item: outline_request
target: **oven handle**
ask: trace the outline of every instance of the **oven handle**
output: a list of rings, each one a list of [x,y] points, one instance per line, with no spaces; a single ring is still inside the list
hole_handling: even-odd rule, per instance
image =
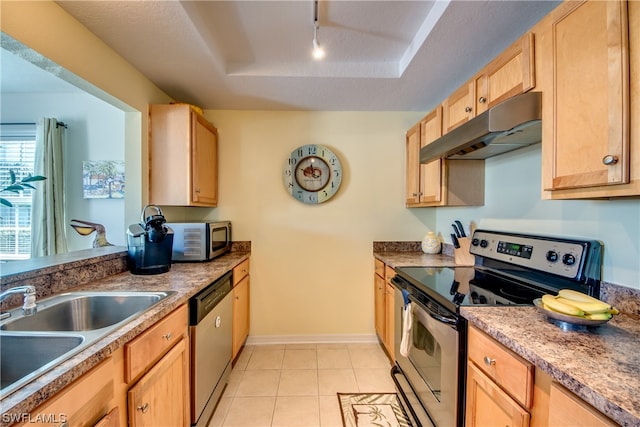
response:
[[[451,318],[443,316],[440,314],[435,312],[431,309],[418,301],[409,293],[408,298],[415,303],[421,308],[427,312],[431,317],[440,322],[451,326],[457,329],[458,325],[458,320],[455,318]],[[397,275],[390,280],[400,289],[405,289],[408,283],[407,281]]]
[[[426,311],[428,315],[437,321],[452,326],[456,329],[458,322],[456,318],[447,317],[435,312],[429,307],[422,304],[418,301],[414,299],[412,295],[409,295],[409,299],[415,303],[422,309]]]

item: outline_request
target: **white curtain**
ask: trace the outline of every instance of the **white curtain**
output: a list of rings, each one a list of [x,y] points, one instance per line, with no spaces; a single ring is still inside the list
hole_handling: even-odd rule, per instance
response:
[[[37,189],[32,192],[33,196],[31,222],[32,226],[31,243],[31,257],[44,256],[67,252],[67,247],[65,229],[64,200],[63,147],[64,126],[59,124],[56,118],[42,118],[37,124],[34,175],[41,175],[47,178],[36,186]]]

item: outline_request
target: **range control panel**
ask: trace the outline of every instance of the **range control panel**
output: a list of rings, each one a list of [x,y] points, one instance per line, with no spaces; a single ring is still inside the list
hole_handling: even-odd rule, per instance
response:
[[[472,237],[470,252],[475,255],[546,272],[569,278],[576,278],[581,274],[585,257],[592,241],[584,240],[585,241],[543,236],[523,235],[512,233],[506,233],[482,230],[476,230]]]

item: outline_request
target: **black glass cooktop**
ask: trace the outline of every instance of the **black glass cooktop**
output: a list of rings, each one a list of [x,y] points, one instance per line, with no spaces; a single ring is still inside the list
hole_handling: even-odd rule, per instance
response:
[[[460,306],[477,305],[533,305],[533,300],[540,297],[549,291],[514,279],[492,273],[491,271],[480,268],[468,267],[441,267],[437,268],[419,267],[399,267],[395,269],[398,276],[404,280],[404,286],[408,282],[413,286],[407,286],[409,292],[414,294],[424,293],[453,312],[457,312]]]

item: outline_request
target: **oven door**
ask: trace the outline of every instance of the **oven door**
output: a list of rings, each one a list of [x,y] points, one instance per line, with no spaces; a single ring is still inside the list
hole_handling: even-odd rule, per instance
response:
[[[400,351],[400,341],[396,340],[396,363],[411,388],[403,387],[402,382],[394,378],[401,394],[405,399],[405,404],[412,407],[413,414],[422,425],[430,425],[432,421],[437,426],[453,426],[460,425],[458,401],[459,391],[459,334],[456,316],[452,318],[430,309],[410,296],[413,321],[410,333],[410,346],[406,358]],[[402,325],[404,313],[404,298],[400,290],[396,289],[395,299],[396,307],[396,324]],[[429,415],[429,421],[419,414],[424,410]],[[411,400],[418,401],[422,407],[417,407]],[[398,335],[402,338],[402,326]],[[399,376],[395,372],[394,377]]]

